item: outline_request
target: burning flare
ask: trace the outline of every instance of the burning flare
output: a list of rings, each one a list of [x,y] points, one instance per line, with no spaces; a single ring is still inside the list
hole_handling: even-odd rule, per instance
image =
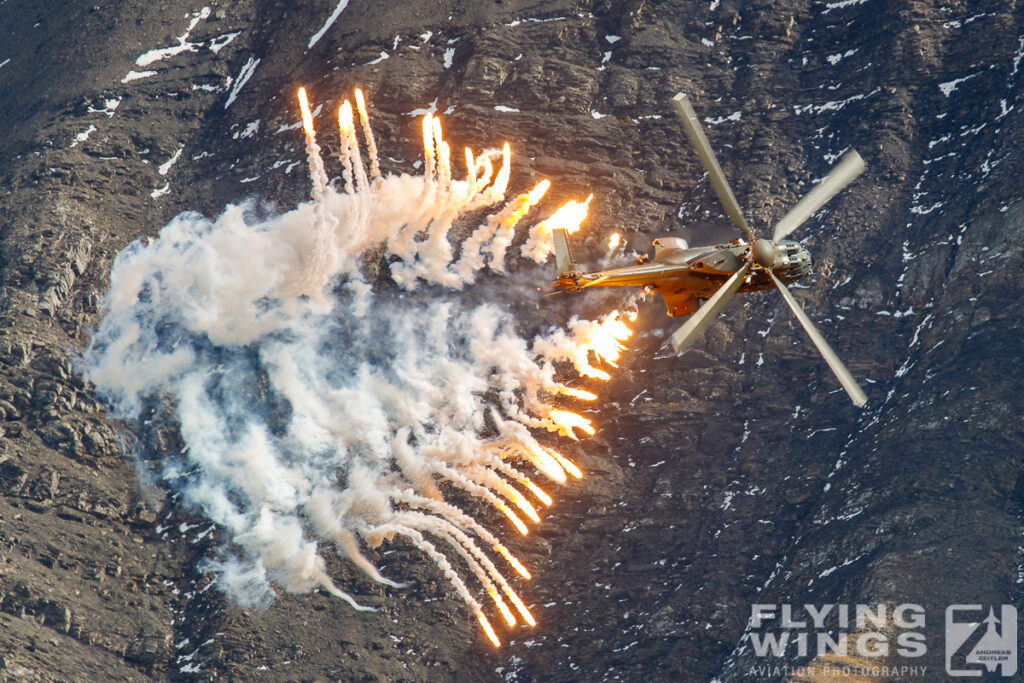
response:
[[[581,400],[592,401],[596,399],[597,395],[589,391],[566,387],[561,387],[558,391],[562,394]]]
[[[505,142],[502,148],[502,165],[494,182],[494,192],[500,195],[504,195],[510,178],[511,164],[511,152],[509,143]]]
[[[594,198],[591,193],[583,203],[571,200],[562,205],[557,211],[544,222],[549,229],[555,229],[559,228],[564,229],[570,234],[577,232],[580,228],[581,223],[587,217],[590,201]]]
[[[521,251],[523,256],[534,259],[539,263],[544,261],[554,250],[552,231],[556,229],[564,229],[571,234],[577,232],[580,228],[582,221],[586,219],[593,196],[591,193],[583,203],[575,200],[567,201],[553,214],[533,227],[529,232],[529,236]]]
[[[528,580],[532,578],[531,574],[523,564],[516,558],[501,544],[495,544],[494,550],[503,556],[519,575]]]
[[[353,110],[349,101],[345,100],[339,109],[339,126],[343,135],[347,140],[347,135],[354,130]]]
[[[597,431],[591,426],[591,421],[573,412],[554,409],[552,409],[549,415],[550,419],[558,426],[558,431],[564,435],[574,439],[577,438],[573,430],[578,429],[589,435],[593,435]]]
[[[582,478],[582,473],[575,464],[556,451],[550,450],[549,452],[564,469],[575,478],[578,479]]]
[[[531,206],[535,205],[540,202],[540,201],[551,186],[550,180],[545,179],[540,181],[527,196],[527,203]]]
[[[304,131],[307,138],[314,138],[315,134],[312,116],[309,105],[307,93],[304,87],[298,88],[298,98]]]
[[[501,647],[501,643],[489,621],[483,613],[478,611],[477,613],[477,617],[480,624],[485,633],[495,648]]]
[[[528,479],[524,479],[521,483],[544,505],[548,507],[552,505],[553,501],[550,496],[534,483]]]

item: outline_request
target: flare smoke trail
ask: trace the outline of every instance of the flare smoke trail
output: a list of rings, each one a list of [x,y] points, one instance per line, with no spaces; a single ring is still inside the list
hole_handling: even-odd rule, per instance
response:
[[[486,264],[500,272],[516,225],[547,190],[547,182],[499,207],[463,244],[457,260],[449,236],[454,221],[468,211],[502,202],[510,174],[510,148],[475,155],[466,149],[466,179],[453,180],[450,149],[436,117],[423,119],[425,175],[381,175],[362,93],[356,95],[358,118],[347,101],[339,111],[343,181],[339,190],[328,182],[304,91],[300,93],[314,201],[271,219],[255,219],[252,203],[229,206],[216,220],[185,212],[166,225],[156,239],[135,241],[115,258],[104,318],[84,358],[87,375],[119,416],[138,420],[155,403],[172,410],[187,448],[165,460],[162,475],[184,498],[225,530],[231,544],[215,563],[220,587],[241,606],[261,606],[272,600],[274,587],[299,592],[322,588],[359,609],[365,609],[332,582],[320,551],[331,545],[377,582],[398,586],[379,572],[360,550],[400,535],[428,556],[447,577],[495,644],[499,642],[478,599],[486,595],[509,624],[536,622],[503,573],[509,569],[529,579],[529,572],[491,532],[443,498],[440,481],[487,501],[523,534],[551,499],[538,483],[538,475],[559,483],[582,474],[570,460],[537,440],[536,429],[570,436],[594,430],[586,418],[550,405],[556,393],[587,401],[595,395],[565,386],[556,375],[555,363],[567,361],[586,377],[608,377],[595,363],[613,363],[630,331],[614,312],[601,321],[580,321],[529,342],[516,333],[510,311],[495,302],[469,307],[454,291],[474,281]],[[381,246],[390,262],[390,279],[405,292],[432,285],[429,298],[377,294],[359,271],[360,256]],[[369,154],[369,174],[361,156],[357,119]],[[548,255],[535,239],[528,253],[541,261]]]

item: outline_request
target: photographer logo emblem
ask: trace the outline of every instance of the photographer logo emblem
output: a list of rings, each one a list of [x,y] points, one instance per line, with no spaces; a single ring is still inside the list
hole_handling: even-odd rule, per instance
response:
[[[980,677],[984,672],[993,673],[997,671],[1004,677],[1014,676],[1017,671],[1017,611],[1013,605],[986,608],[977,604],[959,604],[946,607],[945,660],[946,672],[953,676]]]

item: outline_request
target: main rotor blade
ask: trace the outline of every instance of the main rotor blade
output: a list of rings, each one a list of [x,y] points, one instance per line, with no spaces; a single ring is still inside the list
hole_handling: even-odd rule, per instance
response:
[[[742,267],[727,280],[686,322],[671,335],[671,343],[677,354],[681,354],[690,347],[696,334],[706,326],[729,299],[733,296],[740,286],[746,273],[750,266],[750,262],[745,262]]]
[[[817,211],[834,196],[863,172],[866,164],[856,151],[850,150],[834,168],[777,223],[774,229],[772,240],[777,241],[786,237]]]
[[[678,93],[672,98],[671,103],[691,143],[695,149],[705,169],[708,173],[714,188],[728,215],[735,226],[744,233],[749,243],[753,244],[755,240],[720,166],[705,135],[688,97],[683,93]]]
[[[770,275],[791,309],[819,351],[826,361],[854,404],[858,407],[865,405],[867,398],[864,392],[843,363],[824,338],[785,285],[769,270]]]

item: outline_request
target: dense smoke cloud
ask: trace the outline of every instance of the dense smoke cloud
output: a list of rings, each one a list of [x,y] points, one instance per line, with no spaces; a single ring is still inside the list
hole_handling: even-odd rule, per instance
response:
[[[519,529],[551,498],[535,483],[536,472],[559,483],[579,471],[560,454],[538,442],[532,430],[544,429],[575,438],[575,429],[590,430],[587,419],[549,405],[553,395],[571,392],[556,376],[555,362],[570,361],[583,375],[600,376],[590,349],[613,361],[628,331],[614,314],[599,322],[581,321],[531,341],[517,334],[511,312],[501,303],[472,303],[458,292],[487,268],[501,272],[518,223],[547,187],[502,203],[510,171],[509,150],[467,157],[467,179],[453,181],[448,148],[436,119],[424,119],[426,174],[381,176],[361,100],[359,109],[370,153],[370,171],[364,168],[354,130],[342,128],[347,144],[337,188],[328,183],[314,136],[308,135],[314,201],[278,216],[261,219],[252,202],[229,206],[215,221],[189,212],[174,218],[154,239],[136,241],[115,258],[104,318],[85,357],[88,376],[118,415],[140,421],[144,408],[156,400],[172,409],[186,448],[164,464],[163,478],[226,532],[231,546],[213,563],[221,588],[241,606],[267,605],[275,587],[300,593],[320,587],[358,607],[329,577],[321,552],[326,541],[376,580],[392,585],[359,550],[401,534],[434,561],[484,624],[477,591],[481,586],[509,621],[501,592],[519,608],[521,603],[495,562],[526,572],[492,533],[445,500],[438,485],[442,480],[493,505]],[[449,241],[454,223],[468,211],[491,205],[497,210],[457,246]],[[371,253],[389,268],[390,284],[378,293],[359,271],[360,260]],[[477,582],[469,585],[448,557],[458,556]]]

